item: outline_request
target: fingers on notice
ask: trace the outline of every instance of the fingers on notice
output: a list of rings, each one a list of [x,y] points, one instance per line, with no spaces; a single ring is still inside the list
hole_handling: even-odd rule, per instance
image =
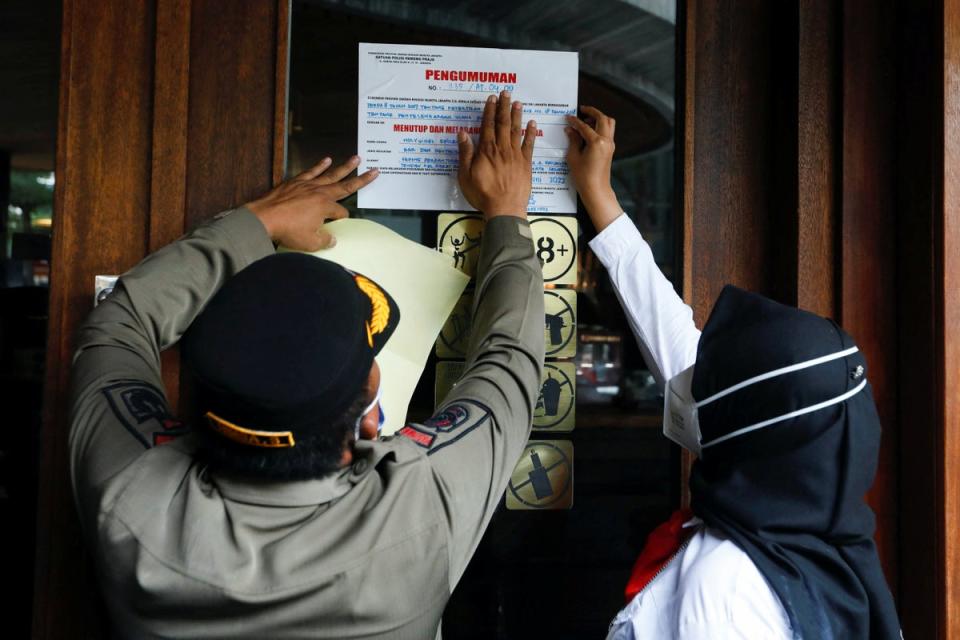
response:
[[[524,156],[528,161],[532,160],[536,139],[539,131],[538,130],[537,124],[534,120],[530,120],[527,125],[523,140],[521,149]]]
[[[336,185],[338,191],[337,195],[337,199],[342,199],[356,192],[373,181],[379,176],[379,169],[371,169],[357,176],[338,182]]]
[[[510,142],[511,116],[511,101],[509,91],[502,91],[497,104],[496,117],[496,138],[497,144],[505,149],[509,148]]]
[[[567,155],[567,159],[576,158],[582,153],[583,139],[577,131],[573,127],[567,126],[564,131],[569,140]]]
[[[480,134],[480,144],[483,145],[495,142],[495,136],[494,125],[497,106],[497,97],[492,95],[487,98],[483,113]]]
[[[519,102],[513,102],[511,109],[511,138],[514,145],[520,146],[523,129],[522,123],[523,113],[523,105]]]
[[[471,165],[473,157],[473,144],[469,135],[464,131],[460,131],[457,136],[459,155],[459,168],[461,172],[468,170]]]
[[[359,156],[354,155],[343,163],[325,172],[320,178],[321,184],[330,184],[339,181],[356,169],[360,161]]]

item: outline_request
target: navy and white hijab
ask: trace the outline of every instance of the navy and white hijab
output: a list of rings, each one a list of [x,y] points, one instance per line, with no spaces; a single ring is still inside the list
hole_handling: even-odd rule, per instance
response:
[[[722,532],[747,553],[782,602],[796,637],[806,640],[897,639],[902,637],[893,599],[884,577],[873,538],[876,517],[863,498],[873,482],[877,467],[881,428],[867,376],[867,364],[851,337],[832,321],[729,286],[721,294],[701,335],[691,389],[694,399],[704,399],[766,373],[835,354],[829,360],[765,379],[741,388],[698,409],[703,451],[693,467],[690,483],[693,511],[708,525]],[[800,415],[726,439],[732,433],[794,412]],[[815,404],[828,406],[803,413]]]

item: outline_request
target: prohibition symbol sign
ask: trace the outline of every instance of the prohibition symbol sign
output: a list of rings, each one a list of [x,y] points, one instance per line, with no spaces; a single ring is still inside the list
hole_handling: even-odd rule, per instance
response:
[[[545,340],[547,357],[570,357],[576,354],[575,345],[571,345],[570,340],[576,333],[576,315],[574,307],[576,303],[576,292],[566,290],[544,291],[545,319]]]
[[[572,447],[570,441],[530,441],[525,449],[508,483],[507,509],[565,509],[572,507],[572,484],[573,480]]]
[[[563,425],[554,431],[569,431],[573,429],[572,419],[569,424],[564,425],[570,415],[575,403],[575,388],[572,378],[575,374],[574,364],[568,363],[554,363],[546,362],[544,367],[539,396],[535,408],[532,428],[536,430],[546,430]]]

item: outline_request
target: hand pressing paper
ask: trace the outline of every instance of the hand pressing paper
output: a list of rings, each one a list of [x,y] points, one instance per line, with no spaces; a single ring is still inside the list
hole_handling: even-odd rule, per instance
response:
[[[337,244],[332,248],[313,253],[317,257],[332,261],[369,278],[385,289],[394,299],[400,310],[400,324],[377,358],[381,370],[382,392],[381,405],[385,413],[384,435],[388,435],[405,425],[409,403],[440,330],[469,281],[467,276],[450,266],[448,259],[435,251],[405,238],[384,226],[368,220],[356,219],[344,219],[325,224],[324,229],[336,237]]]
[[[568,143],[565,115],[576,115],[579,61],[577,52],[359,43],[358,154],[362,157],[359,173],[375,168],[380,170],[379,178],[358,193],[358,208],[457,211],[475,210],[461,193],[457,179],[458,156],[457,133],[465,130],[477,144],[482,111],[487,97],[505,90],[523,105],[522,123],[535,119],[538,131],[533,160],[533,187],[526,211],[533,213],[575,213],[577,199],[565,159]]]

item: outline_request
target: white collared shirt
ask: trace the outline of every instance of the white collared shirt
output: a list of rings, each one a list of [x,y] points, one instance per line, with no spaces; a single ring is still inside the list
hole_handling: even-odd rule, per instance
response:
[[[608,640],[678,639],[683,640],[787,640],[793,637],[785,610],[765,579],[744,551],[720,532],[695,520],[687,524],[699,529],[655,578],[616,617],[610,627]],[[623,213],[591,241],[590,246],[609,274],[648,367],[659,385],[694,364],[700,333],[693,321],[692,311],[680,298],[655,263],[652,252],[629,217]]]

